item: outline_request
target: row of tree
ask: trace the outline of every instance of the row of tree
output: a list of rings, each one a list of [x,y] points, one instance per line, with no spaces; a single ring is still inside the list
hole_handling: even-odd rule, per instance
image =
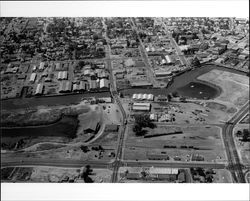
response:
[[[249,129],[243,129],[243,131],[239,130],[237,131],[236,135],[237,137],[241,137],[241,140],[244,142],[250,141],[250,133]]]

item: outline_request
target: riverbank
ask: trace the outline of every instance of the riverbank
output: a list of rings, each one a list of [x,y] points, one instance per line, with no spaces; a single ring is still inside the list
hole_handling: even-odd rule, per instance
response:
[[[99,92],[101,93],[96,93],[76,94],[66,94],[58,96],[50,96],[46,97],[40,96],[41,97],[21,98],[16,98],[4,100],[1,100],[2,108],[4,110],[26,109],[39,106],[53,106],[66,105],[70,105],[79,103],[82,99],[82,98],[89,97],[94,97],[98,98],[105,97],[110,97],[110,92]]]

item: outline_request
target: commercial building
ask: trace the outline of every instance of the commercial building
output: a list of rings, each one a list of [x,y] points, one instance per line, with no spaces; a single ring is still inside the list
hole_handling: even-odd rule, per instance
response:
[[[135,111],[150,111],[151,107],[151,104],[149,103],[133,103],[133,105],[132,109]]]
[[[148,160],[168,160],[171,158],[165,153],[158,152],[152,151],[151,151],[147,153],[147,156]]]
[[[178,173],[178,169],[176,168],[158,168],[150,167],[148,173],[149,171],[149,177],[153,179],[161,180],[165,179],[176,180],[177,178]]]
[[[33,83],[34,82],[35,82],[37,74],[36,76],[36,73],[32,73],[30,77],[29,81]]]

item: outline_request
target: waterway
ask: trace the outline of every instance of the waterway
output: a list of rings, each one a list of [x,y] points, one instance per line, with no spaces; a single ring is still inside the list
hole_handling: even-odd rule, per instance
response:
[[[178,94],[179,94],[185,97],[188,97],[200,99],[212,99],[216,97],[220,94],[221,90],[217,87],[215,86],[211,86],[205,83],[197,82],[190,82],[190,83],[184,86],[177,89]]]
[[[179,90],[186,86],[189,86],[191,82],[195,83],[201,83],[201,81],[196,78],[203,74],[204,74],[214,69],[226,71],[239,74],[246,75],[246,73],[237,71],[236,70],[223,67],[219,67],[214,65],[208,65],[188,71],[175,77],[172,82],[167,88],[161,89],[147,89],[137,88],[121,90],[121,92],[125,95],[131,95],[135,93],[139,93],[154,94],[155,96],[160,95],[166,95],[177,91],[181,95],[185,96],[189,95],[189,97],[198,98],[203,98],[206,96],[213,98],[220,95],[220,92],[219,87],[214,86],[209,83],[206,84],[206,82],[202,82],[203,86],[198,84],[195,84],[200,87],[194,89],[197,89],[197,93],[200,93],[199,89],[202,87],[206,87],[207,91],[209,89],[208,93],[210,92],[211,94],[205,94],[205,96],[194,95],[190,93],[189,94],[185,93],[182,93],[183,90]]]
[[[1,130],[1,146],[2,148],[13,149],[18,141],[19,142],[21,141],[19,140],[24,140],[29,141],[36,138],[40,137],[44,137],[49,141],[51,137],[60,137],[60,139],[64,141],[68,141],[76,137],[76,133],[78,126],[78,121],[77,116],[64,116],[61,120],[55,123],[50,125],[40,126],[25,127],[15,128],[5,128]]]
[[[30,108],[40,106],[48,106],[65,105],[76,104],[80,102],[82,98],[87,97],[97,97],[95,98],[102,97],[110,97],[110,92],[101,92],[99,93],[95,93],[77,94],[63,95],[57,96],[45,97],[41,97],[21,98],[16,98],[12,99],[4,100],[1,101],[2,109],[9,110],[19,109],[26,108]]]
[[[4,100],[1,101],[2,109],[8,110],[26,108],[40,106],[66,105],[75,104],[81,101],[82,97],[110,97],[110,92],[103,92],[99,93],[77,94],[61,96],[45,97],[40,97],[26,98],[20,99],[20,98]],[[132,96],[132,94],[137,93],[144,93],[158,95],[166,95],[173,92],[177,91],[183,87],[187,85],[188,86],[191,82],[198,83],[197,77],[214,69],[222,70],[244,75],[247,73],[236,71],[236,70],[223,67],[219,67],[214,65],[207,65],[202,67],[186,72],[174,78],[172,84],[166,88],[162,89],[152,89],[134,88],[122,90],[121,91],[124,95],[128,95]],[[215,96],[211,95],[208,97],[215,97],[219,95],[219,93],[216,93]]]
[[[17,128],[19,127],[11,128],[3,128],[2,130],[1,137],[15,137],[19,136],[30,137],[43,136],[47,136],[64,137],[73,138],[77,135],[75,135],[78,123],[77,117],[69,116],[64,116],[61,120],[53,124],[49,125],[39,126],[23,127]]]

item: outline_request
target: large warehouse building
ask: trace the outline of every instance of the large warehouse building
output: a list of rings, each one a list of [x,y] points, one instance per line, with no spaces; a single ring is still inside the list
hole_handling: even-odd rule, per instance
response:
[[[151,104],[149,103],[134,103],[132,109],[135,111],[150,111],[151,107]]]

